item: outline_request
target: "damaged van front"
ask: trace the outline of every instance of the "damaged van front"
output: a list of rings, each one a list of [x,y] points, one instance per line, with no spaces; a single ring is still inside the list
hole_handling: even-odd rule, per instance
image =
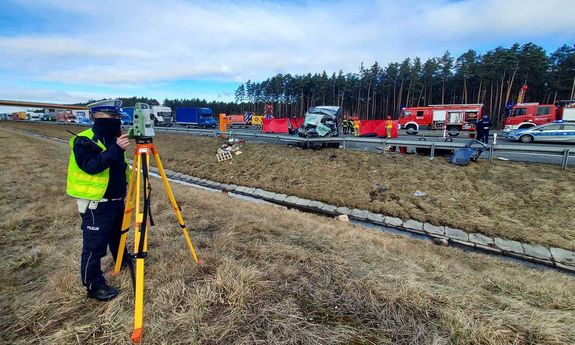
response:
[[[334,137],[339,136],[342,114],[341,108],[336,106],[317,106],[309,108],[305,115],[305,118],[303,123],[297,132],[299,136],[308,138],[319,137]]]

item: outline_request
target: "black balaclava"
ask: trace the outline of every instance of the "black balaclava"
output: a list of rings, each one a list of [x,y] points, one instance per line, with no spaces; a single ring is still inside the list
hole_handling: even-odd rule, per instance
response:
[[[94,121],[93,129],[96,134],[101,137],[106,138],[118,138],[121,134],[121,120],[112,118],[95,118]]]

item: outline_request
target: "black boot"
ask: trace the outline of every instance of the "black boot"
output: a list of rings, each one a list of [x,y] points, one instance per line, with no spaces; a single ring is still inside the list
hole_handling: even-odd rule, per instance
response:
[[[87,297],[96,299],[100,301],[109,301],[115,298],[119,293],[119,291],[114,287],[106,285],[102,287],[97,289],[92,290],[88,290],[87,295]]]

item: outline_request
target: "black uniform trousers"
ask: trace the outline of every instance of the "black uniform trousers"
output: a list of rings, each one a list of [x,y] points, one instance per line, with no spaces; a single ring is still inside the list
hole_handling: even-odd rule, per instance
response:
[[[106,282],[101,270],[101,258],[106,255],[108,246],[115,262],[121,235],[121,229],[124,211],[124,200],[113,200],[115,201],[100,202],[94,210],[88,208],[85,213],[81,214],[82,222],[81,226],[83,233],[83,244],[81,258],[81,279],[84,286],[89,290],[96,290],[104,286]]]
[[[490,143],[489,142],[489,129],[483,129],[480,133],[479,131],[479,136],[478,140],[486,144]]]

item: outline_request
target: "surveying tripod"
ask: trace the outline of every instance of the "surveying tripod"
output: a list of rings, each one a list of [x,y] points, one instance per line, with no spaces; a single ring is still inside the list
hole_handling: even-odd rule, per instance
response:
[[[150,156],[153,155],[171,204],[184,235],[195,264],[200,263],[180,211],[169,184],[156,147],[151,137],[136,137],[136,145],[128,187],[126,204],[123,218],[120,243],[114,269],[114,274],[118,274],[121,268],[128,234],[133,214],[135,213],[134,228],[134,254],[126,253],[126,260],[135,260],[136,266],[135,276],[133,280],[135,300],[134,305],[134,325],[131,340],[138,344],[141,340],[143,329],[144,275],[144,264],[147,253],[148,231],[154,224],[151,214],[151,186],[149,178]],[[143,205],[139,202],[143,199]]]

